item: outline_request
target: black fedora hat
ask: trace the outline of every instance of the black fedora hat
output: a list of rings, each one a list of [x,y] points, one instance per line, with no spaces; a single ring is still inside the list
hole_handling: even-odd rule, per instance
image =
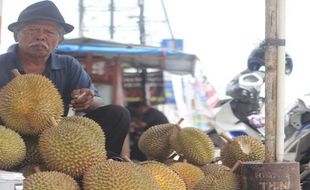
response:
[[[63,27],[65,32],[66,33],[67,33],[71,32],[74,28],[72,25],[65,23],[65,21],[59,10],[56,6],[52,1],[46,1],[48,0],[44,1],[41,1],[33,4],[24,9],[20,14],[17,21],[13,23],[8,26],[8,29],[13,32],[22,24],[30,21],[39,20],[44,20],[53,21],[57,23]]]

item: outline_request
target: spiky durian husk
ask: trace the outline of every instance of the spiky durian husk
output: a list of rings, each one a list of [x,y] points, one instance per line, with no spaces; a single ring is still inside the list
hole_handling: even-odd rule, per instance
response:
[[[73,177],[78,177],[82,176],[85,171],[91,166],[99,162],[106,160],[106,154],[105,145],[102,139],[99,143],[97,138],[91,138],[94,137],[93,131],[88,129],[84,126],[76,124],[72,124],[72,122],[65,123],[65,122],[58,126],[59,127],[54,127],[44,130],[39,139],[39,149],[41,157],[49,169],[59,171],[68,174]]]
[[[102,128],[98,123],[93,120],[86,117],[78,116],[71,116],[69,117],[63,117],[60,121],[58,125],[61,126],[64,124],[67,125],[70,123],[70,125],[75,125],[84,126],[86,130],[90,130],[92,135],[92,136],[88,138],[93,138],[97,140],[98,141],[98,145],[102,146],[102,144],[105,144],[105,135],[102,129]]]
[[[155,160],[162,161],[167,159],[173,152],[171,148],[169,143],[169,139],[171,132],[175,125],[173,124],[160,124],[162,125],[157,125],[153,126],[145,131],[141,136],[139,140],[138,145],[139,149],[146,155],[149,160]]]
[[[207,175],[202,179],[195,185],[194,190],[239,190],[240,188],[240,181],[239,176],[229,171],[218,171],[212,174],[208,175]]]
[[[154,161],[142,161],[144,162],[140,162],[141,166],[145,168],[150,172],[152,176],[154,176],[160,187],[160,189],[179,190],[186,190],[187,188],[186,184],[181,176],[168,166],[160,162]]]
[[[183,156],[188,162],[193,164],[196,165],[204,165],[210,163],[214,160],[215,150],[214,144],[210,138],[205,132],[200,129],[192,127],[185,127],[185,128],[178,129],[180,128],[174,128],[172,133],[170,137],[170,144],[171,146],[178,154]]]
[[[223,165],[227,166],[231,168],[234,166],[234,165],[238,160],[243,161],[255,161],[260,160],[260,161],[264,160],[265,156],[265,147],[263,143],[257,138],[252,136],[239,136],[232,140],[234,141],[225,144],[221,149],[221,150],[220,154]],[[247,151],[246,152],[244,147],[246,147]]]
[[[33,74],[24,74],[16,77],[5,86],[0,92],[0,116],[3,120],[7,127],[11,128],[21,134],[27,134],[36,135],[40,133],[45,129],[51,126],[50,118],[54,118],[58,122],[63,114],[63,103],[60,95],[58,91],[55,87],[53,83],[47,78],[41,75]]]
[[[212,174],[219,171],[230,171],[230,168],[224,165],[220,164],[207,164],[205,165],[200,167],[201,169],[204,173],[204,175],[207,175]]]
[[[29,176],[24,180],[23,187],[24,190],[37,190],[35,189],[42,190],[78,190],[80,189],[78,183],[70,176],[60,172],[52,171],[47,171],[43,172],[40,172],[33,174]]]
[[[120,162],[112,160],[108,160],[105,162],[99,163],[93,166],[84,173],[83,180],[83,186],[84,190],[96,190],[111,189],[128,190],[132,189],[137,190],[156,190],[160,189],[159,185],[153,176],[137,164],[126,162]]]
[[[202,179],[205,176],[203,172],[199,167],[189,163],[185,162],[178,162],[171,164],[169,167],[173,169],[176,172],[182,177],[187,186],[188,190],[193,190],[194,187],[196,183]]]
[[[0,169],[4,170],[12,168],[15,166],[19,165],[24,159],[26,155],[26,147],[24,142],[20,135],[14,131],[10,129],[0,125]]]

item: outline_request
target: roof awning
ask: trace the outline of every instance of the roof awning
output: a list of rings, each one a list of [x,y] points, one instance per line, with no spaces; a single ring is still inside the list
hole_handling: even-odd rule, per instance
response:
[[[109,41],[100,40],[88,38],[77,38],[73,39],[67,39],[61,44],[57,47],[56,52],[64,54],[72,54],[76,53],[83,54],[91,53],[96,54],[101,54],[108,58],[115,58],[119,61],[127,64],[132,67],[139,68],[156,68],[160,69],[176,74],[190,74],[194,75],[194,71],[197,58],[195,55],[169,49],[158,47],[137,45],[131,44],[127,44]]]

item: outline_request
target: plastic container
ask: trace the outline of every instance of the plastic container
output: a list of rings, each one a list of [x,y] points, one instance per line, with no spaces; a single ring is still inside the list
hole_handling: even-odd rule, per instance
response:
[[[0,190],[21,190],[23,189],[23,185],[24,175],[23,177],[22,173],[14,172],[12,172],[0,170]]]

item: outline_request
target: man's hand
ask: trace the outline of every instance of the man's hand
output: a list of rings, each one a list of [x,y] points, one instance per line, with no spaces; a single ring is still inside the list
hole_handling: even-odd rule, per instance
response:
[[[74,111],[78,112],[82,112],[87,110],[91,106],[94,99],[94,91],[90,89],[75,89],[77,90],[73,90],[71,94],[72,99],[70,103],[70,105]]]

